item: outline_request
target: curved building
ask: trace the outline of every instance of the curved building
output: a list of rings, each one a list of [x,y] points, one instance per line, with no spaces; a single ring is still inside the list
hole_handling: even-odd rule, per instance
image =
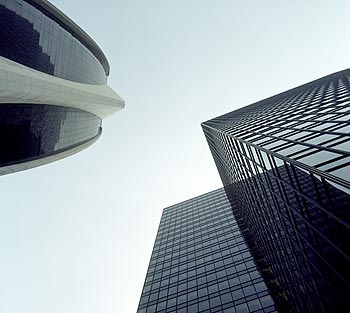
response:
[[[75,23],[50,3],[44,0],[0,0],[0,140],[1,144],[0,157],[0,175],[14,172],[42,165],[66,157],[82,150],[98,139],[101,134],[102,119],[124,107],[124,100],[106,84],[110,69],[109,64],[104,54],[94,41]]]

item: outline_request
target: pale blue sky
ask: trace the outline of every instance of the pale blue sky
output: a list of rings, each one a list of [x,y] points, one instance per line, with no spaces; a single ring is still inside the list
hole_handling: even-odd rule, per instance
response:
[[[91,35],[105,52],[111,64],[109,83],[126,101],[126,109],[104,120],[104,132],[100,140],[90,148],[70,158],[36,169],[0,177],[2,203],[0,209],[0,312],[13,313],[98,313],[135,312],[138,302],[162,210],[165,207],[220,187],[221,183],[200,126],[201,122],[330,73],[350,67],[350,4],[349,0],[337,1],[258,1],[190,0],[112,1],[52,0],[54,4],[74,20]]]

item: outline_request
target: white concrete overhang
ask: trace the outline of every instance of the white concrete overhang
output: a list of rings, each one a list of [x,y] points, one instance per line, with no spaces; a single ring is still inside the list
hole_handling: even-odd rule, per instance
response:
[[[92,113],[102,118],[104,118],[124,108],[125,102],[116,92],[107,85],[94,85],[78,83],[52,76],[30,68],[0,56],[0,103],[25,103],[55,105],[74,108]]]

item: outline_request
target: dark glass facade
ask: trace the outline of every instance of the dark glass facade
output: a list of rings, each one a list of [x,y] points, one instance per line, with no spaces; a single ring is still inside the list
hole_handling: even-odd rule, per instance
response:
[[[101,118],[88,112],[66,107],[52,105],[30,104],[0,104],[0,140],[1,144],[0,163],[0,167],[20,163],[47,156],[67,150],[84,143],[94,138],[100,134],[101,130]]]
[[[107,76],[103,67],[96,57],[71,33],[59,23],[54,18],[43,13],[28,0],[0,0],[0,56],[4,57],[39,71],[71,81],[88,84],[105,84]]]
[[[278,308],[283,312],[350,312],[350,142],[350,70],[345,70],[325,77],[203,123],[202,126],[226,191],[229,196],[234,215],[245,237],[259,267],[269,268],[272,279],[265,279]]]
[[[232,209],[223,188],[164,209],[161,220],[147,273],[137,313],[168,312],[188,313],[207,312],[230,312],[234,313],[257,312],[276,312],[275,307],[262,276],[257,268],[247,244],[232,213]]]

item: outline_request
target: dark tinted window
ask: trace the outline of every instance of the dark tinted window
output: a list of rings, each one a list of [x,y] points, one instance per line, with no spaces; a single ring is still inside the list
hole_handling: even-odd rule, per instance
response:
[[[106,74],[101,64],[96,58],[81,42],[65,29],[34,7],[23,0],[0,0],[0,56],[4,57],[39,71],[72,81],[89,84],[102,84],[106,83]]]

